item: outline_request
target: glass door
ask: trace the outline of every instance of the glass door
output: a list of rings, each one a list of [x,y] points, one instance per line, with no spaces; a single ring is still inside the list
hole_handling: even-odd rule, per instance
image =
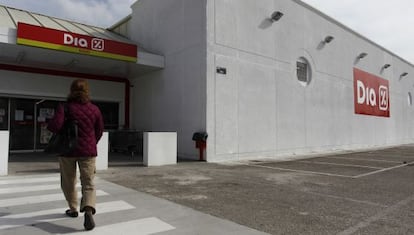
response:
[[[33,150],[34,144],[34,103],[32,99],[23,99],[18,98],[14,99],[10,99],[10,150]]]
[[[8,124],[9,116],[9,99],[7,98],[0,98],[0,130],[8,130],[9,128],[9,122]]]
[[[0,98],[0,129],[7,129],[10,125],[10,151],[40,151],[44,149],[52,135],[52,133],[47,130],[47,123],[54,116],[56,108],[61,101],[41,99],[41,98],[36,99],[20,98]],[[104,119],[105,129],[118,129],[119,125],[119,104],[115,102],[96,102],[97,105],[101,110]]]
[[[47,121],[53,117],[58,101],[52,101],[41,99],[33,99],[11,98],[10,101],[10,151],[31,151],[42,150],[46,145],[51,137],[52,133],[47,130]],[[1,103],[0,105],[0,118],[1,116]]]
[[[54,117],[55,110],[59,102],[58,101],[42,100],[38,100],[35,104],[35,116],[37,117],[36,122],[34,133],[35,133],[35,143],[34,150],[40,150],[45,148],[48,142],[52,135],[52,132],[48,131],[47,128],[47,121]]]

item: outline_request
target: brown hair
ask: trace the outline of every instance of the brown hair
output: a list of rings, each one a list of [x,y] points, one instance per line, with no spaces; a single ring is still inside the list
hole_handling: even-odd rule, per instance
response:
[[[77,79],[72,82],[70,89],[70,93],[68,96],[68,101],[73,101],[82,103],[86,103],[90,101],[89,92],[89,86],[87,80],[83,79]]]

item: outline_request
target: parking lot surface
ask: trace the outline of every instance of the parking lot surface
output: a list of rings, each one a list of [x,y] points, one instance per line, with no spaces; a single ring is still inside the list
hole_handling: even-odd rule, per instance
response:
[[[109,169],[98,173],[100,178],[131,189],[171,201],[195,210],[270,234],[414,234],[414,145],[405,145],[391,148],[357,152],[349,152],[309,157],[288,161],[277,161],[265,159],[216,164],[201,162],[180,162],[176,165],[159,167],[143,167],[141,158],[117,154],[111,156]],[[54,170],[46,167],[50,163],[41,165],[31,164],[31,168],[21,169],[18,162],[11,162],[11,171],[15,174],[21,174]],[[203,224],[203,220],[190,222]]]

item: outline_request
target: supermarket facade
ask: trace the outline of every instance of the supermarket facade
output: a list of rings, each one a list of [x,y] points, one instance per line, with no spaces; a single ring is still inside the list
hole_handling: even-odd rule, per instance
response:
[[[142,131],[177,132],[178,157],[196,159],[199,155],[191,136],[196,132],[208,132],[206,160],[211,162],[269,157],[279,159],[289,156],[373,148],[414,143],[413,105],[412,98],[414,90],[414,65],[299,0],[190,0],[140,0],[131,5],[132,13],[110,28],[105,29],[2,6],[0,12],[0,129],[8,134],[9,147],[0,151],[41,151],[49,136],[45,128],[48,119],[52,117],[57,104],[66,98],[69,85],[73,79],[84,78],[90,81],[92,99],[101,109],[104,115],[106,130],[111,131],[124,129]]]

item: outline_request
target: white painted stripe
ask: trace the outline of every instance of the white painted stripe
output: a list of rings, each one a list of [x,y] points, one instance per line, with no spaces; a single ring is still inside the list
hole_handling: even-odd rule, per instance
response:
[[[363,168],[374,169],[378,170],[381,169],[385,169],[381,167],[375,167],[362,165],[348,164],[335,163],[319,161],[311,161],[299,160],[301,161],[296,161],[299,162],[315,164],[326,165],[341,166],[348,167]]]
[[[13,179],[34,178],[42,178],[55,176],[58,177],[60,176],[60,173],[49,173],[45,174],[34,174],[30,175],[26,174],[18,175],[14,175],[0,176],[0,180],[3,179]]]
[[[336,199],[343,201],[348,201],[350,202],[364,204],[377,207],[387,208],[389,206],[382,204],[376,203],[368,201],[360,200],[355,199],[347,197],[332,195],[323,193],[319,193],[310,191],[306,191],[307,194],[317,195],[322,197],[326,197]]]
[[[24,192],[36,192],[48,190],[54,190],[61,189],[59,182],[58,184],[46,185],[27,186],[12,187],[4,188],[0,188],[0,195],[3,194],[21,193]],[[79,183],[75,186],[79,189],[81,188],[81,185]]]
[[[396,213],[396,211],[401,211],[402,209],[400,208],[409,208],[414,198],[411,196],[383,210],[381,210],[376,214],[362,221],[361,221],[357,224],[346,229],[339,233],[336,234],[339,235],[344,235],[363,234],[360,232],[359,234],[358,231],[360,230],[370,226],[372,224],[374,224],[379,221],[384,220],[388,216],[391,214]]]
[[[388,160],[372,159],[357,158],[341,157],[334,157],[326,156],[325,158],[341,159],[345,160],[349,160],[364,161],[382,162],[389,163],[398,163],[398,164],[402,162],[400,161],[392,161]]]
[[[151,217],[147,218],[141,219],[109,225],[97,227],[93,230],[86,233],[89,235],[115,234],[130,235],[147,235],[159,233],[175,229],[176,228],[172,226],[155,217]],[[65,233],[65,235],[84,235],[85,233],[83,230],[82,232],[70,233]]]
[[[387,168],[386,168],[379,170],[367,173],[358,175],[353,177],[355,178],[359,178],[375,174],[391,170],[402,167],[409,165],[414,163],[414,162],[409,162],[411,163],[403,164],[402,164],[395,166]]]
[[[34,178],[17,178],[13,179],[7,178],[0,179],[0,185],[10,185],[25,184],[38,183],[55,182],[59,183],[60,182],[60,178],[59,176],[55,176],[53,177]]]
[[[30,186],[12,187],[4,188],[0,188],[0,194],[23,193],[21,192],[34,192],[39,191],[52,190],[59,189],[61,185],[57,185],[53,184],[54,185],[44,185]]]
[[[27,213],[21,214],[17,214],[0,217],[0,230],[23,226],[33,224],[44,222],[51,222],[65,219],[69,218],[63,212],[68,208],[58,208],[56,209],[46,210]],[[126,210],[135,209],[135,207],[123,201],[112,201],[114,202],[97,203],[96,206],[97,211],[99,214],[108,213]]]
[[[64,198],[63,193],[59,193],[57,194],[52,194],[40,195],[21,197],[16,198],[4,199],[0,200],[0,207],[4,207],[15,206],[25,205],[41,203],[45,202],[54,201],[64,200]],[[105,192],[97,189],[96,194],[98,196],[104,196],[109,194]],[[82,193],[78,192],[78,197],[80,197]]]
[[[263,168],[272,169],[278,170],[285,171],[297,172],[307,174],[315,174],[320,175],[331,176],[347,178],[355,178],[354,176],[344,175],[335,174],[319,172],[309,171],[302,170],[298,170],[286,168],[272,167],[260,165],[254,164],[244,164],[248,166]]]

